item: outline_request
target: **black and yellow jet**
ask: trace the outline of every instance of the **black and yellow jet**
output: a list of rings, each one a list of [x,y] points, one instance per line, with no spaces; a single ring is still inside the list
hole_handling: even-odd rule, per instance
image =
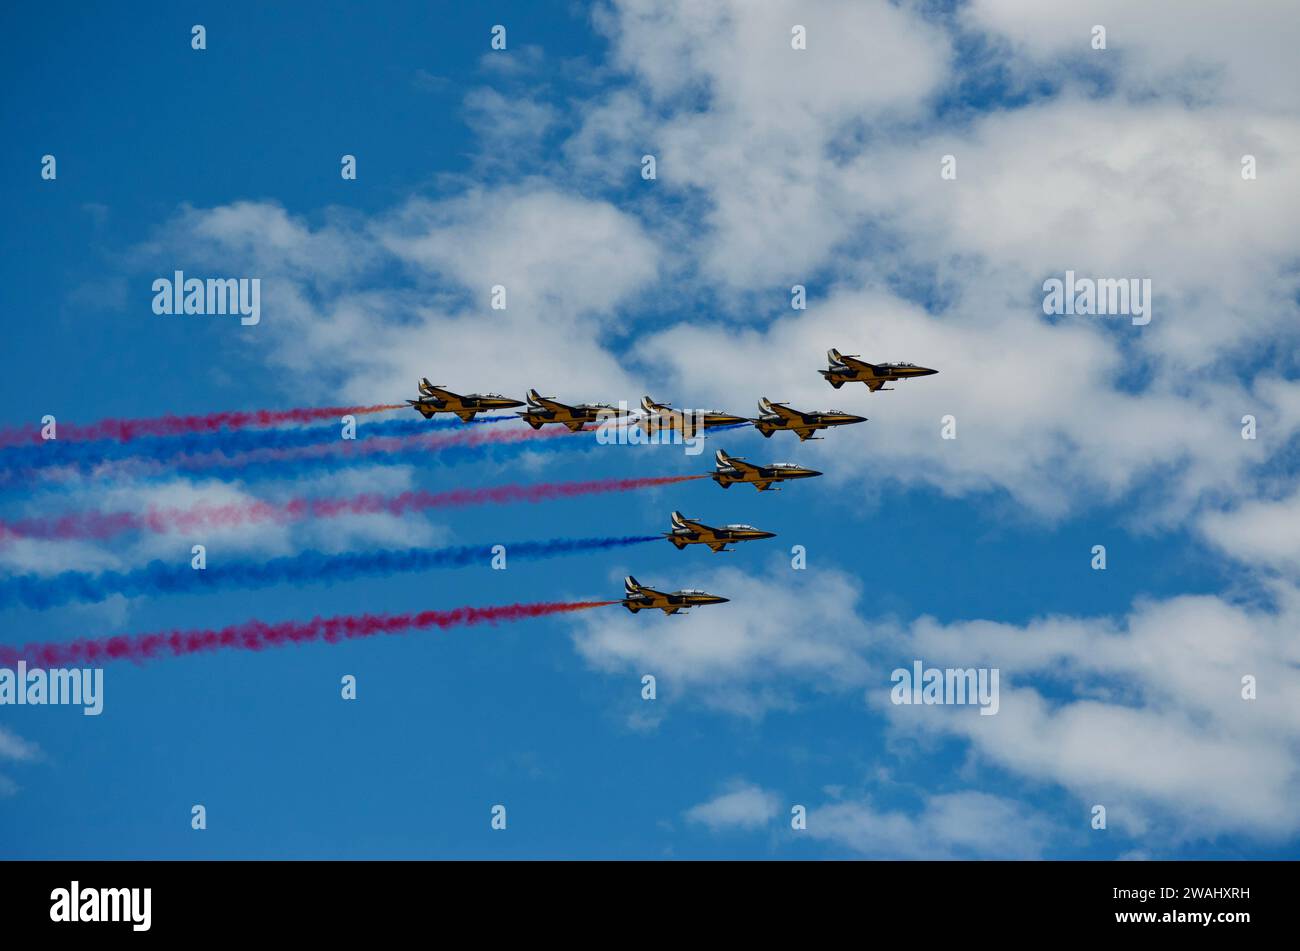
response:
[[[665,533],[665,537],[680,550],[691,544],[705,544],[714,552],[733,551],[726,546],[731,543],[770,538],[776,537],[774,533],[759,530],[748,524],[730,524],[715,528],[685,517],[679,512],[671,512],[672,532]]]
[[[625,598],[621,600],[622,605],[634,614],[644,609],[660,609],[667,615],[673,615],[693,607],[716,604],[727,603],[729,599],[712,595],[696,589],[685,589],[670,593],[662,592],[644,586],[628,575],[625,579]]]
[[[610,420],[629,415],[629,411],[604,403],[568,405],[559,402],[550,397],[543,397],[533,388],[525,393],[528,406],[525,411],[516,414],[536,430],[549,423],[562,424],[575,433],[579,431],[587,424]]]
[[[430,419],[437,413],[452,413],[468,424],[477,413],[501,409],[508,409],[524,406],[522,402],[510,399],[499,394],[473,394],[461,396],[442,387],[433,385],[425,378],[419,382],[420,399],[405,401],[426,419]]]
[[[818,371],[836,390],[846,382],[863,382],[872,393],[881,390],[886,382],[895,382],[900,380],[936,374],[939,371],[907,363],[891,363],[873,364],[862,360],[855,355],[843,355],[833,348],[827,352],[829,369]]]
[[[839,410],[803,412],[789,408],[788,404],[773,402],[765,398],[760,398],[759,405],[761,416],[753,421],[756,428],[766,437],[770,438],[773,433],[782,430],[795,432],[801,441],[819,437],[813,436],[814,431],[866,421],[867,418],[846,413]]]
[[[668,403],[657,403],[647,394],[640,403],[645,414],[637,420],[637,424],[644,430],[651,433],[661,430],[679,431],[688,437],[694,435],[700,426],[704,430],[725,426],[747,423],[747,419],[717,410],[676,410]]]
[[[765,491],[771,488],[773,483],[789,480],[821,476],[821,472],[789,463],[774,463],[767,466],[761,466],[748,463],[737,457],[731,457],[720,449],[715,452],[716,468],[711,478],[724,488],[728,488],[735,483],[745,483],[752,484],[760,491]]]

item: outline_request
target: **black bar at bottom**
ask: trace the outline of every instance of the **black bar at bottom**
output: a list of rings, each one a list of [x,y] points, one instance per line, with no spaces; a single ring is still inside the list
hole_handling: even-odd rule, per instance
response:
[[[646,935],[666,942],[695,920],[726,928],[732,941],[749,934],[770,939],[774,930],[825,936],[830,925],[847,926],[860,936],[965,937],[1073,935],[1210,936],[1221,942],[1260,928],[1276,929],[1290,917],[1280,908],[1292,889],[1296,864],[1285,862],[966,862],[612,862],[99,862],[55,861],[0,864],[0,917],[7,936],[34,933],[90,938],[219,938],[282,933],[336,939],[351,934],[366,936],[461,923],[493,931],[563,927],[567,934]]]

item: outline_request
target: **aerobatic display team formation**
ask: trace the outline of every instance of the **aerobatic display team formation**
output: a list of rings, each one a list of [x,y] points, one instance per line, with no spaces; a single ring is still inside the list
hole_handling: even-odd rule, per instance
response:
[[[419,398],[405,402],[426,420],[375,422],[363,442],[341,442],[332,427],[285,426],[403,409],[403,403],[105,421],[77,427],[46,417],[39,432],[19,429],[0,432],[3,480],[55,479],[68,470],[80,474],[175,471],[198,473],[217,469],[330,470],[357,455],[407,461],[429,452],[473,452],[526,437],[596,432],[603,437],[635,428],[643,437],[685,440],[751,426],[767,438],[786,430],[805,442],[819,431],[866,421],[866,417],[839,410],[803,411],[760,397],[760,416],[749,418],[716,410],[678,409],[645,396],[639,413],[608,403],[567,404],[529,389],[523,402],[497,394],[460,394],[424,379],[419,382]],[[663,486],[708,477],[724,488],[746,483],[761,492],[779,488],[779,483],[817,477],[823,473],[791,462],[756,464],[717,448],[713,473],[487,487],[438,492],[411,491],[391,496],[368,493],[343,498],[196,504],[188,508],[151,507],[145,511],[94,511],[0,521],[0,546],[23,539],[104,539],[131,532],[170,532],[377,513],[399,515],[478,504],[529,502]],[[629,574],[622,599],[469,607],[404,614],[366,614],[277,623],[253,621],[218,629],[162,632],[0,647],[0,665],[54,666],[119,659],[141,660],[227,648],[246,649],[524,619],[614,605],[675,615],[696,607],[727,603],[728,598],[691,588],[668,592],[645,585]],[[305,579],[324,581],[374,574],[472,565],[489,556],[481,545],[324,555],[318,552],[224,565],[215,575],[154,561],[136,570],[91,573],[71,571],[51,577],[23,576],[0,580],[0,606],[15,604],[40,609],[74,601],[99,602],[115,595],[259,587]],[[658,535],[520,542],[509,546],[514,557],[544,557],[578,551],[608,550],[664,538],[679,550],[700,544],[715,552],[733,551],[729,545],[775,537],[749,524],[711,525],[673,510],[670,531]],[[873,363],[830,349],[827,369],[818,371],[833,388],[861,382],[874,394],[892,383],[939,372],[909,363]],[[484,428],[517,417],[534,432]],[[412,432],[412,422],[430,432]]]

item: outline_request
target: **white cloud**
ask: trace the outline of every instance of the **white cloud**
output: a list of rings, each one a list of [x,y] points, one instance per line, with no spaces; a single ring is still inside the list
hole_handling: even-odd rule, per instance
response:
[[[901,482],[926,481],[953,495],[1002,489],[1040,515],[1058,515],[1133,493],[1150,494],[1138,518],[1173,523],[1209,502],[1251,495],[1256,465],[1284,450],[1300,423],[1292,410],[1300,385],[1280,378],[1300,337],[1295,254],[1300,238],[1300,123],[1293,94],[1272,109],[1237,100],[1191,109],[1181,95],[1086,97],[1069,87],[1058,97],[939,123],[919,111],[929,96],[951,89],[954,65],[941,27],[909,8],[884,4],[714,5],[703,14],[695,7],[626,2],[598,21],[615,40],[615,58],[636,83],[590,104],[565,158],[597,180],[646,151],[659,155],[659,178],[653,185],[681,202],[654,208],[656,229],[690,243],[666,260],[676,280],[716,290],[724,313],[698,315],[637,338],[635,358],[699,400],[728,404],[759,382],[814,408],[834,399],[888,412],[838,457],[851,468],[871,461]],[[1082,276],[1151,279],[1154,299],[1151,325],[1092,318],[1044,319],[1041,284],[1069,269]],[[943,375],[865,404],[854,394],[830,394],[813,372],[831,344],[876,359],[911,359],[941,368]],[[1218,10],[1194,23],[1170,13],[1193,58],[1208,56],[1236,77],[1260,70],[1255,45]],[[1171,44],[1161,19],[1126,16],[1112,4],[1116,70],[1141,69],[1135,47],[1159,57]],[[988,3],[967,18],[978,27],[1015,29],[1069,43],[1066,13],[1021,14],[1020,4]],[[1235,432],[1243,411],[1276,418],[1264,442],[1244,445]],[[792,282],[808,283],[814,298],[806,314],[789,311],[787,291]],[[1300,18],[1275,6],[1260,13],[1288,36]],[[959,440],[940,443],[937,419],[950,411],[959,417]],[[789,26],[809,24],[809,50],[789,50]],[[868,36],[897,53],[906,66],[857,46]],[[1257,181],[1242,180],[1240,160],[1248,152],[1260,162]],[[940,179],[940,157],[957,156],[958,180]],[[934,305],[932,314],[897,295],[918,295]],[[882,69],[903,83],[875,82]],[[880,18],[869,31],[853,17]]]
[[[898,859],[951,859],[956,858],[1031,859],[1040,857],[1051,836],[1051,824],[1016,801],[975,791],[965,791],[928,797],[917,814],[879,809],[866,799],[832,803],[810,811],[805,832],[813,838],[834,842],[871,858]]]
[[[13,762],[29,762],[39,759],[43,754],[35,742],[27,741],[0,724],[0,760],[9,760]],[[0,798],[7,798],[17,795],[21,787],[7,775],[0,774]]]
[[[1200,519],[1199,530],[1211,541],[1233,557],[1251,564],[1272,566],[1294,574],[1300,574],[1300,490],[1278,499],[1261,499],[1244,502],[1232,511],[1208,512]]]
[[[767,825],[776,817],[779,808],[777,797],[758,786],[742,781],[737,781],[730,784],[727,790],[712,799],[694,806],[684,813],[687,820],[707,825],[713,831],[735,828],[740,829],[756,829]]]
[[[1278,585],[1275,609],[1241,607],[1214,596],[1187,596],[1138,604],[1123,620],[1050,618],[1019,626],[975,620],[944,625],[924,618],[892,636],[890,646],[900,664],[921,658],[927,666],[996,667],[1002,672],[1000,713],[984,718],[968,708],[893,705],[885,683],[867,690],[868,703],[889,717],[893,730],[904,736],[948,735],[965,739],[984,761],[1033,779],[1060,784],[1085,803],[1106,805],[1112,822],[1136,834],[1150,829],[1169,838],[1205,838],[1226,832],[1285,838],[1300,832],[1300,808],[1291,792],[1300,776],[1300,654],[1293,635],[1300,621],[1300,590]],[[1258,679],[1258,700],[1243,699],[1243,676]]]
[[[691,584],[731,599],[729,604],[695,609],[691,614],[663,618],[653,637],[646,637],[646,624],[658,619],[615,612],[593,613],[576,622],[574,637],[577,650],[592,666],[605,671],[655,671],[661,698],[670,699],[684,694],[711,706],[749,717],[758,717],[771,708],[793,706],[798,691],[812,682],[827,690],[842,689],[863,682],[867,667],[860,653],[867,636],[854,610],[859,587],[848,575],[833,571],[795,572],[778,568],[762,575],[726,568],[693,573]],[[638,577],[643,584],[671,591],[682,586],[664,578]]]
[[[728,568],[701,575],[704,588],[735,599],[685,620],[669,619],[647,638],[643,618],[591,617],[576,623],[574,638],[580,654],[601,671],[656,671],[662,703],[701,705],[748,717],[795,707],[812,692],[842,692],[864,687],[868,706],[885,717],[895,742],[946,737],[962,740],[981,765],[1066,789],[1083,805],[1106,804],[1113,825],[1135,834],[1148,832],[1166,841],[1210,838],[1223,832],[1281,839],[1300,833],[1300,809],[1290,791],[1300,779],[1300,653],[1293,634],[1300,625],[1300,589],[1278,585],[1272,608],[1239,606],[1217,596],[1190,596],[1138,603],[1124,618],[1047,618],[1020,625],[975,620],[942,624],[925,617],[908,624],[863,614],[855,581],[825,568],[799,575],[776,565],[766,576],[752,577]],[[890,702],[890,671],[918,659],[937,667],[997,667],[1001,672],[1000,712],[982,717],[973,708],[896,706]],[[1242,677],[1258,679],[1258,700],[1242,699]],[[893,746],[905,765],[911,758],[907,743]]]
[[[1209,0],[1150,0],[1137,4],[1120,0],[1094,0],[1087,5],[1037,2],[1033,0],[974,0],[962,10],[968,25],[1008,38],[1016,48],[1005,60],[1011,69],[1046,71],[1063,78],[1085,63],[1109,67],[1124,89],[1136,95],[1161,95],[1229,103],[1250,108],[1294,108],[1294,51],[1300,43],[1300,22],[1289,0],[1248,0],[1228,5]],[[1107,32],[1107,51],[1095,52],[1090,47],[1093,25],[1103,25]]]
[[[1038,859],[1054,835],[1051,823],[1019,802],[977,791],[967,790],[925,797],[916,811],[879,809],[867,795],[856,797],[832,796],[831,801],[808,810],[806,828],[793,834],[796,839],[805,835],[852,851],[865,857],[896,860],[973,858]],[[685,811],[687,820],[706,825],[713,832],[736,830],[753,832],[769,828],[782,812],[780,795],[751,782],[737,778],[728,783],[722,793]]]
[[[18,762],[32,761],[40,756],[40,749],[36,744],[24,739],[3,726],[0,726],[0,758],[7,759]]]

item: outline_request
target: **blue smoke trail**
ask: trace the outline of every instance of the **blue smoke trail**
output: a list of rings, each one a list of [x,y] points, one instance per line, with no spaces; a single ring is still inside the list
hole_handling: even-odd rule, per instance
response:
[[[73,602],[100,602],[115,594],[138,596],[217,591],[239,588],[259,588],[284,583],[325,582],[364,576],[386,576],[401,573],[491,564],[493,544],[334,554],[312,551],[265,561],[246,560],[215,564],[201,571],[156,560],[142,568],[124,572],[67,572],[52,576],[19,576],[0,580],[0,608],[16,605],[41,610]],[[556,539],[505,544],[505,558],[531,560],[630,546],[661,539],[657,534],[580,539]]]
[[[260,449],[294,448],[331,442],[340,439],[340,426],[332,425],[285,429],[247,430],[142,438],[126,443],[110,440],[87,442],[53,440],[36,446],[8,447],[0,450],[0,470],[70,467],[86,472],[99,463],[131,458],[165,461],[176,456],[218,451],[230,454]],[[513,415],[479,416],[467,424],[457,419],[437,419],[359,420],[356,431],[358,444],[368,437],[402,437],[516,419]]]
[[[294,459],[275,459],[250,461],[235,467],[211,466],[201,463],[176,465],[165,474],[154,478],[166,480],[178,476],[198,476],[226,481],[255,480],[265,478],[295,479],[302,476],[327,474],[362,466],[387,466],[449,462],[482,459],[491,449],[498,448],[498,444],[478,444],[412,448],[379,453],[361,454],[343,453]]]

